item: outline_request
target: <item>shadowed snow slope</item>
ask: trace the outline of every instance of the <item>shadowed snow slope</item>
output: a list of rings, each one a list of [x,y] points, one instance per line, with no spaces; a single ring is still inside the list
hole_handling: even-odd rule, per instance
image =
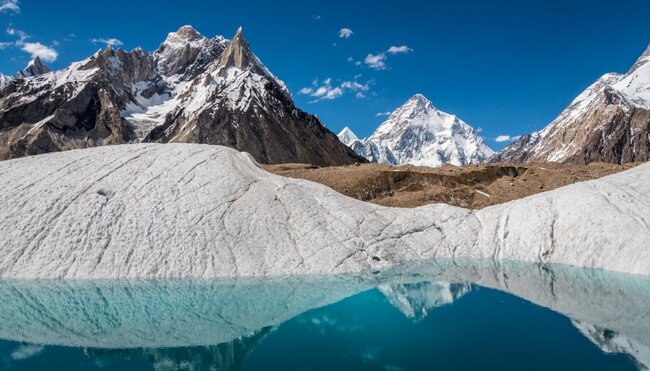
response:
[[[182,144],[139,144],[70,151],[0,162],[0,278],[33,278],[219,277],[349,273],[380,269],[408,261],[444,258],[512,259],[532,262],[561,263],[650,275],[650,199],[650,165],[645,165],[594,181],[574,185],[475,212],[442,204],[409,209],[387,208],[348,198],[316,183],[277,176],[264,171],[249,155],[221,146]]]

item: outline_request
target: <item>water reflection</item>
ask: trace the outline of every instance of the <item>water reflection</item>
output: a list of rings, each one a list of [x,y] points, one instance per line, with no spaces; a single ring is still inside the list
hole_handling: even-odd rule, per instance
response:
[[[361,276],[349,276],[271,279],[71,282],[59,281],[0,281],[0,338],[24,344],[10,349],[10,358],[15,362],[44,357],[49,346],[79,347],[95,365],[107,365],[112,360],[139,360],[158,370],[192,369],[237,370],[252,351],[282,324],[289,321],[310,323],[322,332],[331,328],[340,332],[353,331],[355,324],[344,324],[326,313],[308,317],[309,312],[375,288],[385,301],[416,325],[438,308],[453,306],[477,285],[503,291],[568,317],[578,332],[606,353],[624,353],[633,358],[638,368],[647,368],[650,364],[650,284],[648,278],[560,266],[543,266],[519,263],[432,262]],[[362,358],[366,363],[376,357],[372,348],[366,350]],[[358,326],[363,326],[363,313],[360,314]]]

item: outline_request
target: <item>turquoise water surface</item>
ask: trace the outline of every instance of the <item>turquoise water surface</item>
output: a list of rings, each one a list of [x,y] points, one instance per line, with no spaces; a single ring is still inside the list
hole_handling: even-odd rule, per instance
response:
[[[436,262],[358,276],[221,280],[89,281],[0,281],[0,369],[5,370],[477,370],[636,370],[650,367],[650,280],[641,277],[565,267],[520,264],[470,263],[442,263]]]

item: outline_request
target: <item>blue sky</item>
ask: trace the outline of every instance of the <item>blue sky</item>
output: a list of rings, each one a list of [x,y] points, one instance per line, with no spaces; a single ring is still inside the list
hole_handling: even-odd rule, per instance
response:
[[[86,57],[107,43],[99,39],[117,39],[125,50],[140,46],[148,50],[155,50],[167,33],[189,23],[206,36],[221,34],[230,38],[240,24],[253,50],[270,69],[287,84],[299,107],[320,117],[331,130],[336,132],[348,125],[360,136],[368,136],[385,117],[376,114],[393,110],[415,93],[424,93],[439,109],[455,114],[473,126],[480,128],[489,145],[497,149],[505,145],[495,141],[496,136],[522,134],[544,127],[579,93],[605,72],[625,72],[650,43],[650,0],[591,1],[412,1],[408,0],[363,2],[345,1],[130,1],[114,0],[96,5],[86,0],[56,1],[0,0],[0,72],[10,74],[23,67],[34,53],[46,56],[52,68],[61,68]],[[310,96],[320,86],[330,99]]]

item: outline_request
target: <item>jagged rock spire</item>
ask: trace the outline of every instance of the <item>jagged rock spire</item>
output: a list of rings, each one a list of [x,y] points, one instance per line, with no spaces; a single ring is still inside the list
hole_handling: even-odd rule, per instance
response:
[[[218,64],[218,67],[225,67],[223,68],[234,67],[243,70],[250,66],[255,64],[256,60],[250,49],[250,47],[243,34],[243,28],[239,27],[229,45],[222,55]]]
[[[23,78],[40,75],[46,73],[51,72],[51,69],[43,62],[39,56],[37,56],[29,62],[26,68],[16,73],[15,78]]]

